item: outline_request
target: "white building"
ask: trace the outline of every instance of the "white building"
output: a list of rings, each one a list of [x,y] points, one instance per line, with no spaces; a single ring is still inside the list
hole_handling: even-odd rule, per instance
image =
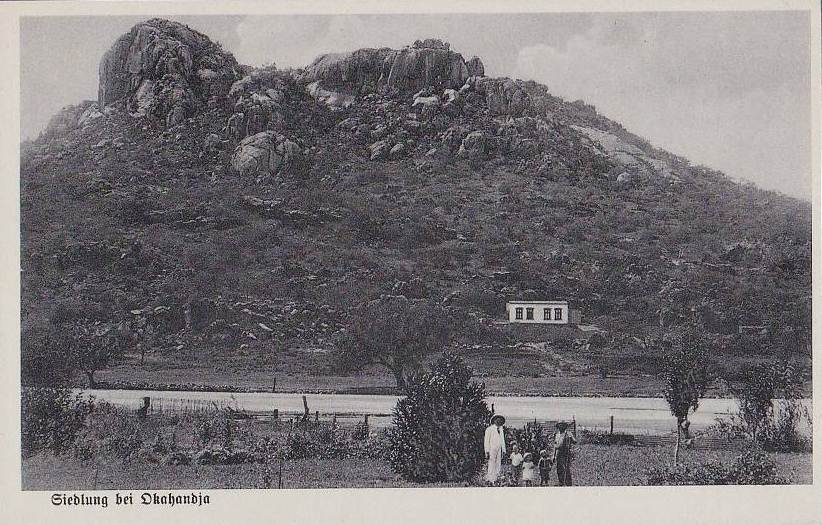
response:
[[[509,301],[506,306],[508,322],[513,323],[544,324],[575,324],[579,323],[579,312],[576,310],[571,310],[567,301]]]

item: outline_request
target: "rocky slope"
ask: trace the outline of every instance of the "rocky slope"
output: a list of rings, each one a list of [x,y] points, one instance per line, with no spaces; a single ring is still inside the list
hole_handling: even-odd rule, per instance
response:
[[[207,367],[267,366],[274,372],[329,373],[334,336],[348,324],[353,306],[388,292],[445,303],[457,329],[453,343],[482,373],[528,375],[611,372],[637,374],[654,372],[652,356],[643,338],[680,322],[694,322],[715,340],[727,366],[772,353],[810,330],[810,205],[730,181],[721,174],[655,148],[580,101],[567,103],[536,82],[487,77],[480,58],[466,60],[444,43],[427,39],[402,49],[371,49],[322,56],[300,71],[244,67],[205,36],[180,24],[157,19],[139,24],[116,42],[101,60],[99,100],[64,109],[37,140],[23,145],[21,176],[24,353],[37,353],[45,335],[56,325],[77,318],[109,318],[144,336],[149,325],[152,367],[178,366],[193,359]],[[583,311],[583,321],[608,331],[594,347],[581,332],[512,329],[494,324],[511,298],[567,298]],[[738,325],[770,325],[768,333],[736,336]],[[795,344],[785,351],[802,354],[807,348]]]

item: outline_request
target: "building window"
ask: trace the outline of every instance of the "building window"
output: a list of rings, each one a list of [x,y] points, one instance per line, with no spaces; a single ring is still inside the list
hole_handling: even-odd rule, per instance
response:
[[[551,312],[551,308],[544,308],[544,320],[546,320],[547,321],[552,320]]]
[[[522,320],[523,318],[523,308],[521,307],[517,307],[515,310],[515,318],[518,320]]]
[[[526,308],[526,319],[529,320],[533,320],[534,318],[534,308],[530,307],[528,308]]]
[[[554,311],[554,316],[555,320],[562,320],[562,312],[563,312],[562,308],[555,308]]]

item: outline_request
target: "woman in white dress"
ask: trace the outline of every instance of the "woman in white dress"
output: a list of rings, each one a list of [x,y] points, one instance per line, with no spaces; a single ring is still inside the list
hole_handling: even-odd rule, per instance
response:
[[[488,461],[487,471],[485,479],[488,484],[495,484],[501,473],[501,464],[502,458],[506,453],[506,447],[503,426],[505,422],[505,418],[498,414],[496,414],[491,417],[489,426],[486,429],[484,437],[484,446],[486,458]]]

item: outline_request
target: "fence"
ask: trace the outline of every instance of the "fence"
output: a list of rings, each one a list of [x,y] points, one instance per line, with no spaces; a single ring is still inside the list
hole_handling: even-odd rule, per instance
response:
[[[275,430],[285,430],[292,431],[301,430],[306,431],[332,427],[343,429],[354,429],[367,435],[371,427],[369,419],[372,414],[356,413],[320,413],[319,411],[309,412],[307,401],[304,395],[304,412],[293,411],[287,412],[282,412],[277,409],[253,411],[238,409],[233,401],[216,401],[189,399],[179,399],[159,398],[152,400],[149,396],[145,396],[141,407],[136,410],[138,417],[144,418],[150,414],[165,414],[169,413],[180,414],[205,413],[224,411],[236,419],[253,419],[270,423]]]

